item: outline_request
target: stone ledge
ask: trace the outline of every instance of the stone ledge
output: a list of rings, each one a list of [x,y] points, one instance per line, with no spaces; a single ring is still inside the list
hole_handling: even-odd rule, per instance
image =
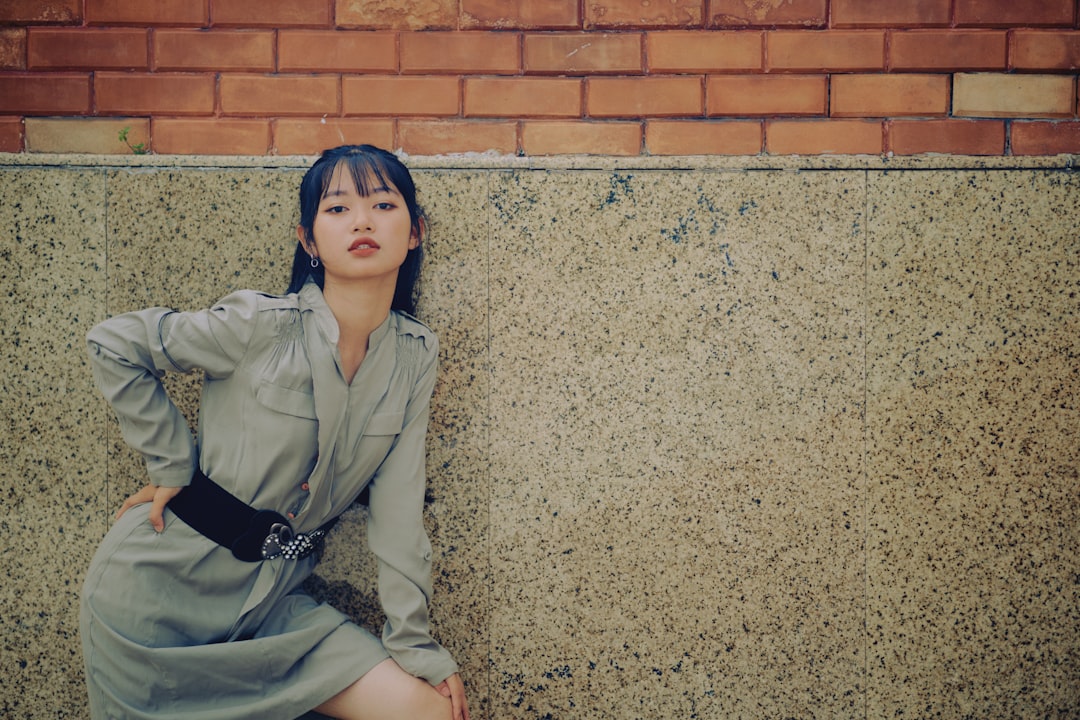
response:
[[[1080,165],[1080,155],[1000,157],[934,155],[907,157],[867,155],[781,156],[639,156],[633,157],[581,156],[522,157],[482,153],[427,156],[400,155],[411,169],[449,169],[606,170],[864,170],[885,171],[889,170],[1046,169],[1072,170]],[[308,168],[317,156],[130,155],[0,153],[0,167],[199,168]]]

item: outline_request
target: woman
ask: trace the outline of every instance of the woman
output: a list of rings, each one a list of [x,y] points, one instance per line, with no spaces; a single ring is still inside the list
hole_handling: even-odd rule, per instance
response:
[[[426,429],[436,369],[437,343],[433,332],[411,317],[425,225],[409,172],[391,153],[366,145],[328,149],[305,175],[300,188],[301,215],[291,287],[285,296],[238,291],[204,312],[184,313],[158,308],[119,315],[94,328],[87,337],[96,381],[117,414],[126,442],[145,456],[151,483],[125,501],[88,571],[81,603],[81,628],[93,718],[292,719],[313,709],[336,718],[469,718],[456,662],[429,634],[427,606],[431,593],[431,549],[422,524]],[[315,567],[322,534],[365,488],[369,494],[368,544],[378,560],[379,595],[388,620],[378,639],[332,608],[318,604],[298,587]],[[165,371],[190,372],[198,367],[205,372],[197,442],[159,381]]]

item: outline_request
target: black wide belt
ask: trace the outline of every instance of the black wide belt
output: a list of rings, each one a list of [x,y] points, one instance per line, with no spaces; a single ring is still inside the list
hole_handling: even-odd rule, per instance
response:
[[[309,533],[295,533],[286,517],[273,510],[258,510],[243,502],[209,478],[197,467],[190,483],[168,503],[168,507],[184,522],[209,539],[229,549],[237,559],[248,562],[256,562],[281,556],[291,560],[303,558],[320,548],[324,537],[337,519]]]

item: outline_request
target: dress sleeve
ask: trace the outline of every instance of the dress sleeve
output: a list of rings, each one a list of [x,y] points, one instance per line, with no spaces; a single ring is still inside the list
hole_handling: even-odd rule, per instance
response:
[[[368,532],[369,547],[378,559],[378,583],[380,600],[387,619],[382,634],[383,644],[392,657],[404,670],[435,685],[459,670],[450,653],[434,640],[430,631],[428,605],[432,592],[431,567],[432,552],[430,542],[422,524],[426,478],[425,469],[425,444],[432,392],[435,384],[437,349],[432,342],[431,353],[412,392],[406,411],[403,428],[392,450],[380,467],[370,486]]]
[[[231,373],[243,356],[253,331],[257,314],[257,296],[253,292],[233,293],[211,309],[192,313],[183,313],[164,308],[154,308],[118,315],[94,327],[87,338],[92,370],[96,383],[118,417],[122,434],[127,444],[144,456],[152,485],[180,487],[189,483],[197,461],[195,445],[185,417],[169,398],[160,380],[166,370],[186,373],[198,368],[204,370],[208,377],[224,377]]]

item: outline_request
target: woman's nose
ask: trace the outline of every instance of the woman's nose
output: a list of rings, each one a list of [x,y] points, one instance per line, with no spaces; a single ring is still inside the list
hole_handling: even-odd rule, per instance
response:
[[[367,230],[371,229],[371,217],[370,213],[362,209],[357,209],[353,214],[353,230]]]

